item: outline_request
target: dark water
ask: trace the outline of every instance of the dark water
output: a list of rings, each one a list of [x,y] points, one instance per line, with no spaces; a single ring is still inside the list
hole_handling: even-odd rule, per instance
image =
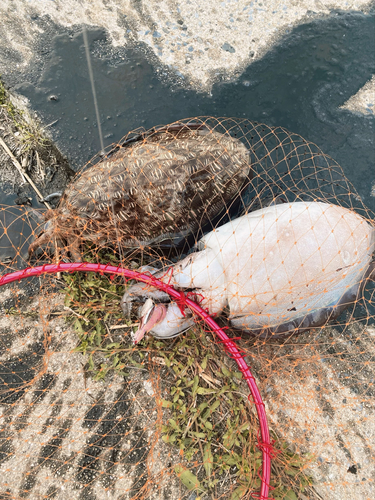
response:
[[[239,79],[230,83],[219,82],[214,85],[211,96],[193,91],[167,78],[168,69],[150,63],[146,48],[142,46],[125,49],[112,49],[104,30],[88,31],[105,145],[117,141],[130,130],[140,126],[148,128],[158,124],[164,124],[184,117],[204,115],[243,117],[273,125],[281,125],[313,141],[340,163],[349,179],[353,182],[368,207],[375,209],[375,199],[370,195],[375,169],[374,132],[374,115],[357,115],[339,108],[347,99],[358,91],[375,72],[375,19],[373,15],[337,12],[324,19],[318,19],[298,27],[284,37],[280,43],[260,60],[247,67]],[[24,83],[16,85],[16,90],[29,98],[33,109],[37,110],[46,124],[58,120],[51,128],[55,140],[77,170],[100,149],[90,84],[84,52],[82,33],[65,33],[56,36],[52,41],[52,50],[41,74],[37,76],[30,65],[30,74],[24,77]]]

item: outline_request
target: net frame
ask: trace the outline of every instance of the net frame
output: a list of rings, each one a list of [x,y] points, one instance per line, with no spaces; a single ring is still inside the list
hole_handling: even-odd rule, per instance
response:
[[[346,178],[337,162],[321,151],[316,145],[296,134],[289,132],[281,127],[272,127],[259,123],[252,123],[253,127],[251,131],[244,128],[252,122],[245,120],[223,119],[214,119],[210,122],[206,118],[200,117],[204,123],[209,123],[215,120],[216,128],[235,135],[244,130],[242,135],[247,147],[251,150],[256,174],[252,181],[255,195],[249,206],[244,200],[248,212],[267,206],[268,199],[274,200],[278,197],[293,197],[292,189],[296,187],[300,193],[312,192],[307,201],[313,200],[329,202],[342,206],[361,214],[366,221],[374,225],[374,213],[366,207],[351,184]],[[258,362],[262,355],[254,355],[257,348],[270,347],[261,340],[250,345],[255,348],[250,352],[249,347],[250,343],[245,338],[238,342],[242,347],[241,351],[253,358],[252,365],[257,371],[259,385],[263,384],[264,376],[260,372]],[[374,290],[371,297],[364,302],[365,307],[371,305],[372,309],[365,311],[364,319],[367,314],[367,320],[374,317]],[[346,326],[356,321],[356,317],[348,311],[348,316],[342,319],[338,326],[344,330]],[[21,258],[16,262],[4,262],[4,272],[19,267]],[[310,343],[313,349],[319,333],[313,333]],[[273,408],[267,412],[271,420],[275,413]],[[127,260],[121,255],[121,264],[123,268],[129,265],[124,265]],[[81,172],[88,168],[95,163],[93,158]],[[283,385],[288,380],[281,371]],[[100,258],[99,252],[94,258],[99,264]],[[279,160],[284,161],[284,169],[280,168]],[[279,347],[282,353],[284,346],[284,341]],[[263,385],[261,393],[266,394],[266,390]],[[178,122],[190,122],[192,118]],[[99,163],[104,158],[100,153]],[[141,136],[147,136],[148,132],[143,132]],[[280,408],[288,408],[284,403]],[[154,133],[158,133],[160,129],[156,128]],[[233,130],[229,127],[232,120]],[[181,307],[186,299],[182,298]],[[20,220],[24,221],[23,216],[19,216]],[[220,218],[225,219],[226,213]],[[297,344],[300,338],[295,338]],[[300,362],[303,367],[303,358]],[[244,123],[243,129],[240,122]],[[129,132],[128,137],[134,132]]]
[[[151,275],[120,267],[84,262],[76,263],[62,263],[39,266],[29,268],[4,275],[0,279],[0,286],[24,279],[45,274],[53,274],[61,272],[95,272],[101,274],[105,273],[113,275],[118,275],[131,280],[136,280],[157,288],[169,294],[179,305],[183,309],[188,308],[204,321],[218,337],[228,355],[235,360],[248,386],[253,399],[248,396],[249,401],[255,404],[258,417],[261,439],[257,442],[262,454],[261,488],[258,496],[259,500],[267,500],[270,487],[271,471],[271,459],[273,451],[264,403],[254,377],[243,356],[234,342],[228,337],[224,331],[203,308],[170,285],[162,282]]]

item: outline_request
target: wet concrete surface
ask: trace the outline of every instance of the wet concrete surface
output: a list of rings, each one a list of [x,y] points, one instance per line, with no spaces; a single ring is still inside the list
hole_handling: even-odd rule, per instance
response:
[[[177,452],[160,440],[157,428],[160,409],[156,401],[143,387],[151,375],[148,371],[131,367],[128,380],[118,376],[108,376],[105,384],[96,382],[87,376],[82,354],[72,352],[78,341],[74,329],[68,326],[63,317],[55,317],[47,321],[49,313],[63,304],[63,296],[58,293],[50,293],[47,300],[41,295],[32,296],[31,289],[21,290],[12,286],[0,289],[1,304],[12,297],[29,312],[43,311],[41,316],[14,315],[0,316],[1,353],[0,396],[0,498],[23,498],[33,500],[45,498],[81,500],[126,499],[136,498],[140,491],[150,500],[188,499],[189,494],[182,493],[178,478],[173,473],[170,465],[180,462]],[[160,472],[161,476],[154,487],[154,482]]]
[[[375,76],[373,76],[356,94],[349,98],[347,102],[343,106],[343,108],[355,113],[368,114],[375,114]]]

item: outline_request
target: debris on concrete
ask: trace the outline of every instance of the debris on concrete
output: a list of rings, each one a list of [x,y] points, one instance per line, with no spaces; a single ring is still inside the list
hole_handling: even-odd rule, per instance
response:
[[[349,98],[341,108],[354,112],[367,115],[375,115],[375,74],[356,94]]]
[[[49,138],[46,130],[30,112],[25,99],[8,92],[0,79],[0,182],[3,193],[11,197],[19,205],[23,204],[30,205],[34,199],[37,205],[41,198],[47,196],[52,192],[65,187],[74,175],[74,171],[70,167],[68,162]]]

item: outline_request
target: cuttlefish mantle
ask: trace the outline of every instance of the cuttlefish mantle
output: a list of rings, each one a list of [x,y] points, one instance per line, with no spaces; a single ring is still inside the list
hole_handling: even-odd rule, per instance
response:
[[[198,245],[199,251],[188,256],[169,269],[168,273],[160,271],[154,275],[180,290],[193,291],[201,298],[200,305],[213,314],[219,314],[226,306],[229,310],[229,320],[232,326],[262,336],[288,334],[324,324],[329,320],[335,318],[347,307],[359,298],[366,279],[374,277],[375,229],[369,222],[355,212],[339,206],[320,202],[296,202],[266,207],[234,220],[209,233],[200,240]],[[143,325],[143,333],[150,331],[154,336],[168,338],[179,334],[194,322],[190,313],[183,313],[176,303],[170,302],[167,296],[141,283],[129,287],[122,300],[122,306],[126,311],[133,300],[151,298],[160,318],[156,321],[151,307],[148,313],[148,320]],[[148,329],[148,321],[153,323]]]

